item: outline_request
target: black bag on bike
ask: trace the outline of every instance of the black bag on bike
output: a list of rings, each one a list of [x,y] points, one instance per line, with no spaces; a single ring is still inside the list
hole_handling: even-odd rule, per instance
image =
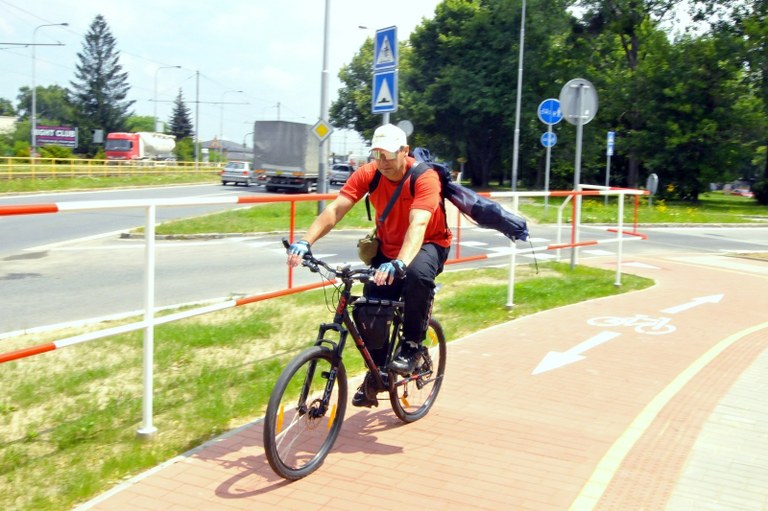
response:
[[[378,301],[369,301],[364,298],[360,298],[354,304],[352,314],[355,324],[366,346],[370,350],[378,350],[385,347],[390,337],[390,332],[394,317],[394,310],[392,306],[388,304],[383,304]]]

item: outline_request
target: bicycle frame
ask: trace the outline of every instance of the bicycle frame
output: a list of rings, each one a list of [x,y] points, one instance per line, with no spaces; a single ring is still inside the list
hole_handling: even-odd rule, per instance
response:
[[[352,295],[353,279],[342,277],[343,285],[334,315],[333,323],[324,323],[320,325],[315,346],[330,345],[333,352],[333,372],[329,376],[323,401],[326,407],[337,375],[335,369],[341,361],[344,348],[346,344],[347,336],[351,336],[366,366],[380,388],[388,388],[388,374],[380,371],[349,313],[349,308],[359,297]],[[392,305],[395,309],[395,317],[389,341],[389,347],[384,366],[388,362],[393,352],[402,320],[402,312],[403,302],[386,300],[368,299],[369,303],[379,303],[387,305]],[[326,338],[326,334],[329,330],[338,333],[338,343]]]

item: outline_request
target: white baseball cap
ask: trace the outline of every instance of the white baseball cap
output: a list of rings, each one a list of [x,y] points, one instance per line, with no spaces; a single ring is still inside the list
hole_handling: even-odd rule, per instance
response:
[[[395,152],[407,145],[407,138],[405,132],[397,126],[390,124],[384,124],[376,129],[372,138],[371,145],[372,149],[380,149],[391,152]]]

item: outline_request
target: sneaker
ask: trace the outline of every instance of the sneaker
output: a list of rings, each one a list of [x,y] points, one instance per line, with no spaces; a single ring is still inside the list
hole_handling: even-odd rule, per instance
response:
[[[352,399],[352,405],[356,407],[378,407],[378,400],[375,392],[371,391],[373,385],[369,385],[369,381],[371,377],[370,372],[365,375],[365,377],[362,384],[358,388]]]
[[[421,353],[420,344],[412,341],[405,341],[398,354],[390,363],[388,367],[391,371],[395,372],[401,375],[409,375],[413,373],[421,357]]]

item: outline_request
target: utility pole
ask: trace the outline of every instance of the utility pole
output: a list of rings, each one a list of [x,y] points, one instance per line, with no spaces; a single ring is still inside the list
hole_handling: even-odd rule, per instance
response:
[[[523,0],[521,22],[519,50],[519,63],[517,88],[516,109],[513,155],[513,161],[511,183],[511,191],[516,191],[518,176],[519,144],[520,132],[521,98],[522,92],[523,70],[524,47],[525,31],[526,0]]]

